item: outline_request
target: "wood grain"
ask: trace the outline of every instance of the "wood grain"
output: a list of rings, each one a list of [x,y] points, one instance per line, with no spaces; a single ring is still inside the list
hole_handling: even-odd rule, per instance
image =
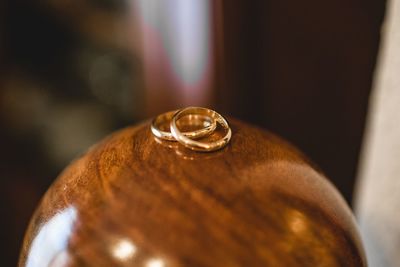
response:
[[[189,151],[174,143],[157,142],[151,134],[148,122],[116,132],[91,149],[67,168],[46,193],[32,220],[26,235],[21,253],[19,266],[141,266],[145,267],[208,266],[366,266],[364,254],[352,213],[343,199],[320,171],[292,146],[270,133],[235,120],[230,119],[233,135],[231,142],[225,149],[214,153],[198,153]]]

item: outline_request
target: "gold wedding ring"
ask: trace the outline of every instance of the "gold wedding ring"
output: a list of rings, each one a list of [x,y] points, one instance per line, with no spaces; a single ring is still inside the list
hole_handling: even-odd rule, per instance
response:
[[[176,112],[173,116],[171,122],[171,133],[174,138],[180,143],[191,150],[207,152],[218,150],[226,146],[229,142],[232,136],[232,132],[226,119],[218,113],[210,109],[199,107],[187,107]],[[226,131],[226,134],[221,138],[215,141],[209,142],[203,142],[194,140],[184,135],[180,130],[177,125],[177,121],[185,116],[186,116],[191,114],[195,114],[208,116],[218,122],[221,127]]]
[[[181,116],[182,119],[185,119],[186,123],[187,124],[201,127],[201,129],[190,131],[180,133],[188,138],[195,139],[201,138],[209,135],[213,133],[217,126],[216,120],[208,116],[201,114],[188,114],[185,116]],[[170,122],[174,116],[179,110],[174,111],[170,111],[162,114],[158,116],[152,121],[151,128],[153,135],[161,139],[169,141],[177,141],[173,136],[170,131],[165,131],[161,129],[163,125],[167,123],[170,129]]]
[[[151,130],[154,136],[155,136],[162,140],[177,141],[186,147],[192,150],[206,152],[210,152],[221,149],[227,145],[231,139],[232,133],[228,123],[224,117],[211,109],[199,107],[188,107],[179,110],[167,112],[156,117],[151,124]],[[225,135],[217,140],[215,140],[215,135],[211,136],[217,129],[217,125],[223,128]],[[201,127],[199,129],[188,131],[184,131],[181,129],[185,126],[196,126],[196,128]],[[194,140],[207,136],[214,137],[211,141],[203,141]],[[161,129],[167,124],[169,125],[170,131]]]

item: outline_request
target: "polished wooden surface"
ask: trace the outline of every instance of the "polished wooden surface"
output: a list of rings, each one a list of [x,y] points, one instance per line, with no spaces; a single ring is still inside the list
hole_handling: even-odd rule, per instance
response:
[[[177,144],[157,141],[151,134],[148,122],[116,132],[91,149],[67,168],[47,192],[30,223],[22,249],[19,266],[39,267],[52,266],[127,266],[159,267],[194,266],[366,266],[363,250],[351,211],[337,191],[326,179],[322,173],[293,147],[273,134],[235,120],[230,120],[233,132],[231,143],[223,150],[213,153],[199,153],[188,151]]]

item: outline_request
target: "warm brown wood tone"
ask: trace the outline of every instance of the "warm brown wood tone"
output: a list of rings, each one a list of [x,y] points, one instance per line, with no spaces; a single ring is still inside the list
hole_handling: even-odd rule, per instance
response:
[[[20,259],[20,266],[129,266],[158,267],[193,266],[366,266],[363,250],[351,211],[336,190],[326,179],[322,173],[289,144],[270,133],[231,119],[233,135],[230,145],[221,151],[209,154],[192,152],[172,143],[158,143],[151,134],[148,123],[124,129],[107,138],[69,166],[48,191],[33,218],[27,232]]]

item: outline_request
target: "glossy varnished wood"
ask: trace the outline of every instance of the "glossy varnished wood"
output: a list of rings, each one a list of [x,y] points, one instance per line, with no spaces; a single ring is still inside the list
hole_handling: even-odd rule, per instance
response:
[[[51,266],[123,266],[164,267],[187,266],[198,267],[243,266],[366,266],[362,247],[351,211],[338,193],[326,179],[323,174],[290,145],[270,133],[231,119],[233,136],[229,147],[214,153],[198,153],[189,151],[174,143],[159,142],[152,137],[148,123],[124,129],[108,137],[70,165],[60,176],[45,195],[32,220],[26,235],[20,258],[20,266],[38,267]]]

